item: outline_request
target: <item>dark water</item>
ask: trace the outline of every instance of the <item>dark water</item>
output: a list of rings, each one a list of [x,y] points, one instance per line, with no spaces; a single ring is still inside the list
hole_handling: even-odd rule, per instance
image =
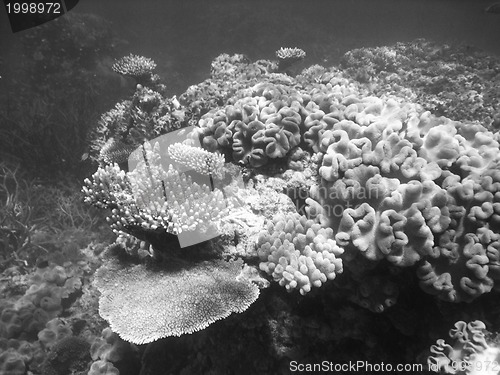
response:
[[[373,0],[245,1],[216,0],[212,1],[121,1],[82,0],[72,11],[97,15],[110,22],[113,30],[123,41],[116,54],[135,53],[153,58],[158,63],[158,74],[170,81],[173,91],[181,91],[189,84],[194,84],[207,77],[211,60],[220,53],[244,53],[252,59],[272,58],[276,50],[282,46],[299,46],[308,53],[308,62],[328,64],[336,62],[342,54],[353,48],[377,46],[420,38],[425,38],[444,43],[463,43],[483,49],[492,54],[500,55],[500,15],[486,14],[483,9],[492,1],[479,0]],[[11,35],[4,12],[0,16],[0,36],[2,40],[2,55],[9,56],[9,62],[15,62],[15,46],[20,35]]]
[[[207,71],[212,58],[222,52],[248,54],[251,59],[272,58],[275,50],[282,46],[299,46],[309,53],[311,62],[319,62],[324,59],[334,62],[346,51],[355,48],[380,45],[419,38],[426,38],[445,43],[465,43],[484,49],[493,54],[500,55],[500,15],[484,14],[483,9],[491,2],[474,0],[378,0],[283,1],[215,1],[82,1],[76,11],[97,13],[111,21],[115,30],[128,42],[130,51],[152,57],[159,65],[159,71],[173,70],[191,82],[195,82],[188,71]]]

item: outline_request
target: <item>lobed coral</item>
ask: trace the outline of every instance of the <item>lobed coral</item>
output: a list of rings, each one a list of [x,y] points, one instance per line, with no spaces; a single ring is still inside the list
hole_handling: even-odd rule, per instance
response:
[[[65,267],[51,264],[49,266],[37,269],[30,279],[30,285],[23,295],[15,301],[6,301],[0,308],[0,336],[7,338],[26,338],[36,334],[45,328],[46,323],[50,320],[58,316],[63,310],[63,301],[82,288],[82,277],[85,271],[85,265],[81,264],[74,266],[66,263]]]
[[[334,229],[337,244],[350,252],[355,249],[372,261],[384,259],[397,266],[419,265],[419,274],[424,290],[450,301],[470,300],[483,293],[490,291],[496,278],[496,252],[495,248],[497,221],[496,198],[498,175],[495,171],[499,158],[499,145],[484,127],[467,125],[444,118],[436,118],[409,105],[401,105],[394,101],[371,98],[357,99],[352,96],[344,99],[343,119],[337,122],[319,138],[318,149],[324,154],[319,171],[321,183],[310,188],[309,213]],[[478,267],[483,267],[483,273],[478,271]],[[489,273],[484,267],[490,265]]]
[[[449,331],[449,335],[453,340],[452,345],[448,344],[442,339],[438,339],[435,345],[432,345],[430,349],[431,354],[428,358],[428,365],[430,370],[436,372],[442,372],[448,374],[492,374],[497,373],[496,364],[500,356],[500,349],[497,343],[486,329],[486,325],[481,320],[477,320],[469,323],[462,321],[455,322],[455,327]]]

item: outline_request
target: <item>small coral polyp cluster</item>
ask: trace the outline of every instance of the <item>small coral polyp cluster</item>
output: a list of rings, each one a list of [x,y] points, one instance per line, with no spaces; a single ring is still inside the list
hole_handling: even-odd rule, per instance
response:
[[[169,149],[174,158],[195,171],[215,178],[215,189],[201,190],[206,199],[196,200],[197,191],[181,197],[185,205],[178,204],[177,192],[191,190],[194,183],[175,167],[159,169],[151,162],[169,152],[131,140],[133,132],[119,130],[98,133],[95,145],[114,139],[137,147],[144,159],[136,169],[127,171],[114,162],[112,153],[100,158],[100,168],[84,188],[88,203],[111,210],[110,221],[114,229],[152,245],[154,253],[168,253],[172,262],[193,262],[173,271],[164,266],[148,269],[143,265],[121,265],[115,259],[98,274],[98,284],[103,294],[103,315],[121,336],[132,342],[143,343],[167,336],[193,332],[235,311],[244,311],[259,295],[242,263],[255,271],[256,266],[290,292],[297,291],[304,295],[333,281],[334,289],[350,294],[351,300],[373,311],[381,312],[396,302],[400,285],[412,283],[416,276],[423,291],[449,302],[469,302],[497,287],[500,276],[500,156],[499,137],[477,123],[469,124],[435,116],[415,104],[396,97],[372,97],[363,86],[336,69],[313,66],[295,77],[279,73],[275,63],[263,61],[252,63],[242,56],[220,55],[212,65],[212,78],[190,88],[181,96],[175,110],[177,115],[166,116],[165,131],[155,127],[154,134],[139,130],[141,136],[167,134],[182,120],[181,128],[194,123],[185,141]],[[139,304],[189,291],[198,294],[191,271],[205,276],[213,272],[233,294],[213,305],[201,302],[207,314],[191,310],[182,298],[178,305],[163,301],[157,306],[175,312],[151,316],[156,333],[139,337],[149,318],[143,318],[131,329],[118,318],[118,307],[128,306],[122,297],[118,304],[114,285],[123,281],[129,291],[146,276],[158,284],[171,285],[171,289],[151,290],[147,297],[138,297],[134,312],[152,310]],[[184,229],[197,231],[201,222],[222,220],[226,216],[234,222],[248,222],[250,217],[259,217],[263,220],[249,246],[237,247],[238,239],[227,234],[197,245],[194,259],[192,249],[178,249],[170,238],[179,234],[179,217],[186,221]],[[291,203],[286,208],[252,192],[273,191]],[[130,115],[124,109],[109,122],[111,127]],[[222,176],[236,180],[239,174],[243,177],[239,184],[222,183]],[[147,88],[140,87],[135,95],[138,102]],[[174,319],[186,319],[184,328],[174,323]],[[206,292],[217,294],[217,285],[209,286]],[[224,197],[228,203],[223,208],[217,205]],[[189,149],[198,142],[203,149]],[[175,282],[174,274],[186,283]],[[228,257],[240,259],[227,264]],[[199,264],[196,255],[208,263]]]

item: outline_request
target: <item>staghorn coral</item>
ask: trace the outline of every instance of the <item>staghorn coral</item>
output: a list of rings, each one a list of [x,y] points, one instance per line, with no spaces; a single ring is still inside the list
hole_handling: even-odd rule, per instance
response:
[[[261,260],[260,269],[273,276],[274,280],[279,282],[280,286],[285,286],[288,291],[299,289],[301,294],[307,294],[313,287],[319,287],[328,280],[333,280],[342,270],[342,262],[339,258],[343,250],[337,246],[333,238],[333,232],[331,228],[324,229],[318,224],[298,214],[278,214],[267,224],[267,228],[260,233],[258,241],[258,253]]]
[[[188,265],[170,265],[169,269],[153,268],[140,265],[123,265],[112,259],[96,272],[96,284],[101,293],[99,308],[100,315],[109,321],[111,328],[125,340],[137,344],[147,343],[169,336],[177,336],[202,330],[217,320],[224,319],[232,313],[245,311],[259,296],[259,288],[247,280],[241,273],[242,261],[226,262],[221,260],[209,261]]]

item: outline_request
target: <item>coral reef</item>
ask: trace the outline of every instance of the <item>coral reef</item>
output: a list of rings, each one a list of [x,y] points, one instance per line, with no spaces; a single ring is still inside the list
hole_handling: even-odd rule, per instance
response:
[[[452,51],[423,41],[389,47],[353,51],[344,57],[345,69],[312,66],[298,74],[280,73],[284,64],[262,60],[251,62],[245,55],[221,55],[212,62],[211,77],[177,97],[167,97],[165,87],[153,72],[153,60],[130,55],[115,66],[116,70],[139,80],[134,93],[104,114],[90,138],[90,156],[97,170],[82,188],[85,202],[108,212],[108,224],[118,237],[112,245],[82,241],[75,232],[59,231],[59,247],[49,229],[28,225],[29,208],[18,204],[11,171],[7,170],[1,199],[7,203],[2,222],[0,246],[9,253],[0,281],[0,372],[16,374],[100,374],[143,375],[164,373],[249,374],[289,374],[291,361],[307,363],[359,361],[414,364],[417,375],[427,369],[450,373],[474,374],[479,368],[456,370],[453,365],[470,365],[498,359],[498,337],[485,329],[498,327],[500,262],[500,135],[491,132],[496,101],[469,101],[471,86],[479,94],[496,92],[484,79],[495,82],[498,66],[493,59],[475,63],[449,55]],[[450,345],[439,339],[426,365],[424,349],[455,322]],[[435,92],[439,82],[427,82],[433,73],[443,75],[453,92],[448,96]],[[39,245],[26,262],[15,249],[30,240]],[[457,110],[455,120],[437,116],[444,107],[457,108],[463,103],[467,116]],[[283,49],[278,57],[300,58],[300,51]],[[47,213],[47,218],[70,210],[69,203]],[[409,66],[417,68],[420,81],[407,72]],[[432,98],[442,98],[442,109]]]
[[[469,46],[457,46],[441,45],[423,39],[410,42],[400,43],[390,46],[351,50],[342,57],[341,65],[346,73],[362,83],[372,93],[377,96],[394,95],[401,97],[408,101],[416,102],[437,115],[443,115],[455,120],[476,121],[497,130],[499,125],[498,116],[500,108],[498,97],[498,62],[496,58],[479,51],[475,51]]]

